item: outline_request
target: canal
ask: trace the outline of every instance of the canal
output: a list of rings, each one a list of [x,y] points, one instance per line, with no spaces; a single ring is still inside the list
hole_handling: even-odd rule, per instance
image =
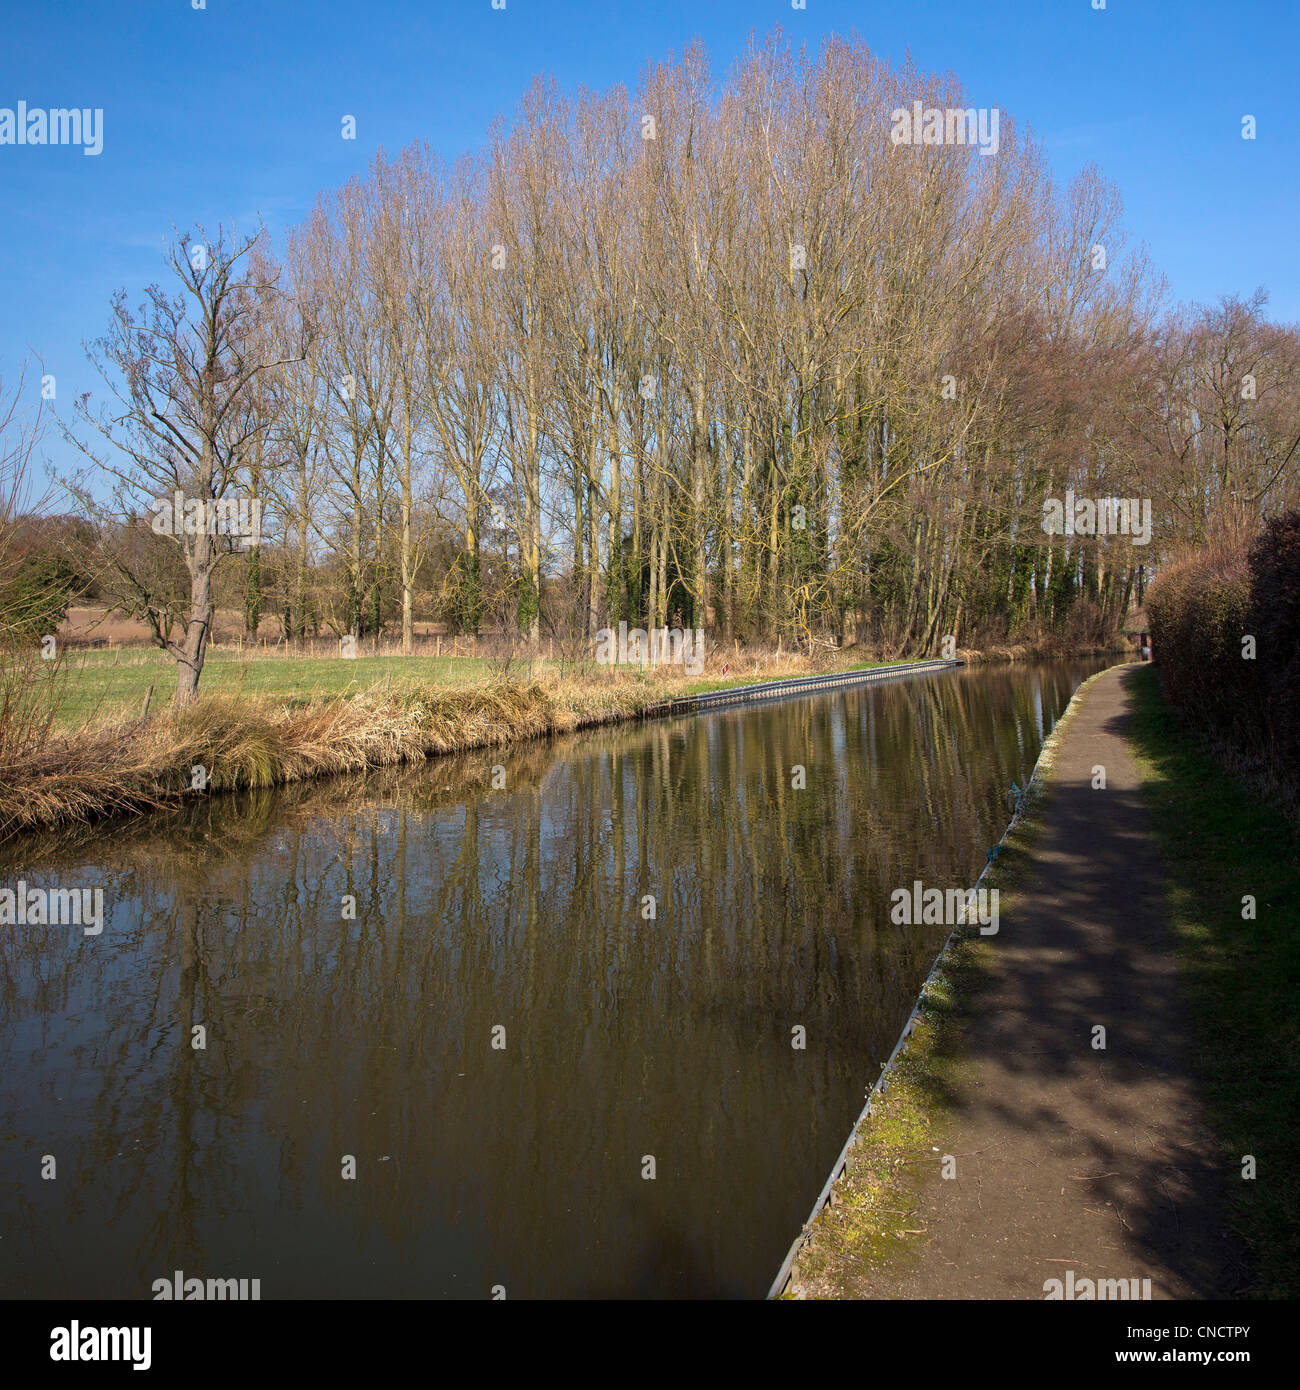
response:
[[[0,1296],[147,1298],[162,1278],[260,1279],[261,1298],[628,1297],[762,1297],[903,1025],[947,928],[891,925],[890,892],[918,880],[942,888],[973,885],[1008,819],[1011,783],[1023,785],[1077,682],[1106,662],[981,667],[583,734],[352,779],[231,797],[87,832],[16,842],[0,852],[0,885],[103,888],[104,928],[0,926]]]

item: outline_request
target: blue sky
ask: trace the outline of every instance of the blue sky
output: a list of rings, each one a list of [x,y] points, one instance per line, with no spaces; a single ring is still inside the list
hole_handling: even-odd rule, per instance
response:
[[[161,246],[172,225],[264,220],[275,235],[308,211],[318,192],[363,169],[380,145],[392,153],[421,138],[450,157],[481,142],[494,115],[509,112],[535,72],[551,72],[564,87],[634,86],[644,60],[665,58],[699,35],[721,74],[754,33],[779,25],[796,41],[855,31],[878,53],[899,61],[908,49],[923,69],[956,72],[974,105],[995,106],[1034,126],[1061,181],[1092,160],[1121,188],[1130,233],[1146,243],[1177,299],[1206,299],[1268,287],[1273,318],[1300,321],[1299,199],[1300,125],[1294,110],[1300,13],[1296,0],[1212,4],[1205,0],[1108,0],[1101,11],[1089,0],[932,0],[929,4],[809,0],[801,11],[784,0],[508,0],[503,11],[484,0],[209,0],[201,11],[188,0],[66,0],[56,5],[0,0],[0,107],[103,107],[104,152],[91,158],[75,147],[0,147],[0,376],[9,381],[30,351],[57,377],[57,407],[69,415],[74,394],[99,385],[80,344],[106,330],[110,295],[123,285],[133,294],[161,275]],[[339,136],[344,113],[357,118],[357,140]],[[1244,114],[1257,117],[1257,140],[1240,138]],[[46,450],[60,464],[72,462],[52,437]]]

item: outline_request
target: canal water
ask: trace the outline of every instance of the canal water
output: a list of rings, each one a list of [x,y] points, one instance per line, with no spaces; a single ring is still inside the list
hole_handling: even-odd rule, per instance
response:
[[[307,787],[221,798],[181,811],[0,850],[0,885],[103,888],[104,928],[0,926],[0,1296],[149,1298],[158,1279],[260,1279],[261,1298],[763,1296],[898,1034],[948,928],[891,925],[888,910],[894,888],[971,886],[1009,818],[1009,788],[1025,785],[1043,740],[1094,662],[976,668],[585,734]]]

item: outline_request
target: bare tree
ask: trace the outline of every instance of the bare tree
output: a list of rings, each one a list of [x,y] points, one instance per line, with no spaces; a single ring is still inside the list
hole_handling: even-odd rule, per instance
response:
[[[264,376],[303,356],[305,342],[280,342],[266,333],[260,317],[277,289],[249,260],[262,234],[242,240],[219,233],[210,243],[201,231],[179,236],[165,255],[179,294],[156,284],[147,288],[145,305],[132,310],[124,290],[114,298],[112,328],[90,353],[112,398],[93,412],[88,393],[78,403],[78,417],[110,447],[104,452],[69,429],[66,435],[94,464],[67,484],[95,525],[97,540],[119,606],[148,623],[155,642],[177,661],[177,704],[188,703],[196,694],[213,625],[213,576],[220,562],[248,541],[250,525],[259,525],[252,503],[249,466],[270,425],[270,413],[253,405]],[[129,541],[133,532],[143,527],[177,546],[186,574],[182,595],[162,591],[149,571],[139,565]]]

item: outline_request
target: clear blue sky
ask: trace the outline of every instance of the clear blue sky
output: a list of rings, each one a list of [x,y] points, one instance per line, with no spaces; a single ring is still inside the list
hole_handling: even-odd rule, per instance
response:
[[[122,285],[134,294],[161,274],[160,248],[171,224],[252,223],[259,212],[275,236],[309,209],[318,191],[363,170],[379,145],[392,153],[421,138],[450,157],[480,142],[495,114],[509,112],[535,72],[551,72],[564,87],[634,86],[644,60],[664,58],[699,35],[721,74],[755,32],[781,25],[796,41],[855,30],[877,53],[898,60],[909,49],[923,69],[956,72],[976,106],[996,106],[1035,127],[1062,182],[1090,160],[1120,186],[1130,233],[1147,242],[1176,299],[1208,299],[1267,286],[1274,318],[1300,320],[1300,121],[1295,112],[1299,0],[1110,0],[1101,12],[1088,0],[809,1],[801,12],[782,0],[514,0],[495,12],[488,0],[210,0],[200,12],[187,0],[66,0],[56,4],[0,0],[0,107],[102,107],[104,150],[0,146],[0,374],[9,379],[32,350],[57,377],[58,409],[67,417],[75,394],[99,384],[80,347],[107,327],[109,296]],[[357,117],[358,139],[339,138],[344,113]],[[1242,115],[1257,117],[1258,139],[1241,140]],[[61,465],[72,461],[51,437],[47,450]]]

